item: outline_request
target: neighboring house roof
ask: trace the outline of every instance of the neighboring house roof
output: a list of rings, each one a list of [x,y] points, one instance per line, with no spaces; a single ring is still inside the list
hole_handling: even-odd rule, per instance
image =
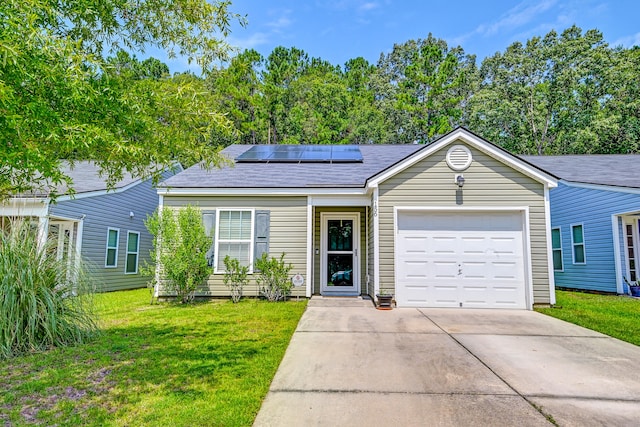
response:
[[[82,194],[107,191],[111,192],[115,192],[129,186],[143,181],[149,177],[136,177],[125,171],[121,180],[117,181],[112,188],[108,188],[106,176],[101,175],[99,166],[91,161],[77,161],[72,166],[66,162],[62,163],[62,172],[73,180],[73,188],[75,192],[75,197]],[[66,185],[62,184],[53,189],[41,188],[28,193],[21,194],[16,197],[28,197],[47,198],[54,189],[56,194],[63,195],[69,194],[69,190]]]
[[[550,156],[519,156],[524,160],[557,176],[562,180],[579,183],[635,188],[640,188],[640,155],[634,154],[614,155],[572,155]]]
[[[388,168],[425,147],[425,145],[399,145],[358,145],[364,160],[360,163],[237,163],[233,165],[207,170],[198,165],[193,166],[161,183],[158,187],[199,188],[292,188],[364,187],[368,178]],[[221,153],[226,157],[232,160],[252,147],[252,145],[234,145],[224,149]]]

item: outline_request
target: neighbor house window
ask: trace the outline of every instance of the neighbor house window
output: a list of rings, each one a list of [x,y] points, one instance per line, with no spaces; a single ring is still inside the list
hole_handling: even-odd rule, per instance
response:
[[[558,227],[551,230],[552,243],[553,265],[554,271],[563,271],[562,245],[561,242],[561,229]]]
[[[138,265],[139,243],[139,233],[129,231],[127,235],[127,249],[126,260],[125,273],[130,274],[136,274],[138,271]]]
[[[112,228],[108,228],[106,248],[105,263],[105,267],[117,267],[118,252],[119,234],[119,229]]]
[[[573,264],[586,264],[585,248],[584,239],[583,225],[581,224],[571,225],[572,235],[573,257]]]
[[[247,266],[251,266],[253,242],[252,229],[253,231],[253,211],[249,210],[218,210],[218,226],[216,230],[217,238],[216,240],[217,248],[215,252],[216,258],[216,272],[224,272],[224,258],[228,255],[239,260],[241,265]]]

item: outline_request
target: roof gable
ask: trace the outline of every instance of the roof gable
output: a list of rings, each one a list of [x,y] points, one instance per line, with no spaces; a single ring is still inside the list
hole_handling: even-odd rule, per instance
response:
[[[491,143],[476,135],[464,128],[460,127],[429,144],[423,147],[417,152],[400,162],[370,178],[367,185],[371,187],[376,187],[382,182],[444,148],[459,142],[463,142],[477,149],[535,180],[552,188],[557,186],[557,181],[556,177],[541,169],[515,156],[498,146]]]

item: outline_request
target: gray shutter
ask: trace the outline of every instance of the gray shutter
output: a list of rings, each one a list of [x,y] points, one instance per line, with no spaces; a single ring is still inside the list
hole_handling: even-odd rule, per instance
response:
[[[205,211],[202,215],[206,235],[211,238],[211,245],[205,255],[207,259],[208,266],[213,267],[215,251],[215,235],[216,215],[216,211]]]
[[[269,253],[269,242],[270,220],[270,210],[256,210],[255,213],[254,247],[254,262],[261,257],[263,253]],[[253,270],[258,271],[255,266]]]

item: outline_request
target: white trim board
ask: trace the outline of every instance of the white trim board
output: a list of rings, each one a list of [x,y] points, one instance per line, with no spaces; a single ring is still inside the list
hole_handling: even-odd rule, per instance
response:
[[[462,128],[459,128],[422,149],[389,169],[378,174],[368,180],[367,187],[376,187],[382,182],[438,151],[445,147],[458,141],[468,144],[519,171],[537,181],[545,184],[552,188],[557,186],[557,179],[545,172],[529,164],[504,150],[501,149],[474,135],[470,132]]]

